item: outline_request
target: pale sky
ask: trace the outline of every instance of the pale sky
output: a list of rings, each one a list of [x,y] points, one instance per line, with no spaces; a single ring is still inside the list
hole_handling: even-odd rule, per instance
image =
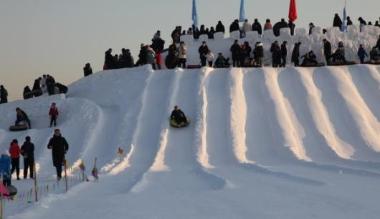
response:
[[[52,74],[58,81],[68,84],[82,77],[83,73],[82,68],[86,62],[90,62],[93,67],[94,72],[101,70],[104,60],[104,51],[111,48],[119,54],[121,48],[130,48],[136,60],[140,43],[149,43],[156,30],[161,30],[167,46],[170,41],[170,33],[175,26],[180,25],[186,28],[191,25],[191,8],[192,0],[0,0],[0,26],[1,30],[0,45],[0,84],[4,84],[10,94],[9,99],[17,99],[21,97],[24,86],[32,86],[34,79],[43,74]],[[296,22],[297,26],[304,27],[310,22],[320,26],[331,26],[334,13],[342,13],[344,0],[297,0],[299,18]],[[198,6],[199,24],[215,25],[219,19],[228,27],[233,19],[237,18],[239,14],[240,0],[198,0]],[[270,18],[273,23],[283,17],[287,19],[289,0],[246,0],[246,16],[251,21],[257,17],[263,25],[266,18]],[[370,22],[380,18],[380,0],[347,0],[347,10],[355,24],[359,15]]]

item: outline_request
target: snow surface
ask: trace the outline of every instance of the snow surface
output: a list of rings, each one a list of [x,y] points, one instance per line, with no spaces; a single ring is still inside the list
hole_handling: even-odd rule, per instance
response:
[[[67,97],[58,95],[14,102],[0,106],[0,133],[1,151],[6,150],[10,141],[15,137],[20,141],[29,134],[36,146],[36,158],[39,168],[39,180],[42,185],[55,179],[51,159],[51,152],[45,148],[53,130],[49,127],[47,113],[51,102],[55,101],[61,113],[57,123],[71,146],[67,158],[72,169],[70,173],[77,174],[80,160],[84,161],[89,175],[96,156],[101,175],[98,182],[84,182],[70,188],[69,192],[45,194],[39,202],[25,205],[21,199],[5,203],[5,213],[9,219],[37,219],[50,218],[54,215],[54,219],[98,218],[293,218],[378,218],[380,214],[378,206],[380,199],[380,135],[380,69],[374,66],[357,65],[345,67],[241,69],[237,68],[221,69],[206,68],[191,70],[182,69],[154,71],[149,66],[100,72],[71,84]],[[8,132],[7,128],[14,120],[16,107],[20,107],[30,114],[33,129],[23,132]],[[192,121],[189,127],[182,129],[169,128],[168,118],[174,105],[179,105]],[[20,192],[31,188],[32,181],[14,181]],[[117,152],[119,147],[125,151],[120,157]]]

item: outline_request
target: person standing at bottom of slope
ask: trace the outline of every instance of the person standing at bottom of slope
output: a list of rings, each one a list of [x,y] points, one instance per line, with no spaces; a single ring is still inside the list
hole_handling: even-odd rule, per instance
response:
[[[55,129],[53,137],[50,140],[48,144],[47,148],[52,150],[52,155],[53,165],[54,165],[56,169],[57,178],[58,182],[62,177],[62,166],[64,165],[65,155],[67,152],[69,148],[69,146],[65,138],[64,137],[63,138],[59,129]]]
[[[323,39],[324,51],[324,55],[326,60],[326,64],[328,65],[331,64],[332,49],[331,44],[327,39]]]
[[[21,148],[21,154],[23,155],[24,159],[24,170],[23,175],[25,180],[27,178],[28,170],[29,169],[30,174],[30,178],[33,178],[34,174],[34,145],[31,141],[31,137],[29,136],[28,135],[25,139],[25,141]]]
[[[58,109],[56,106],[56,104],[54,101],[51,105],[50,109],[49,110],[50,122],[50,126],[51,128],[54,124],[54,128],[57,124],[57,118],[59,114]]]
[[[360,46],[358,50],[357,54],[360,60],[360,63],[363,64],[364,64],[365,57],[368,57],[368,55],[362,44],[360,44]]]
[[[11,159],[5,151],[0,157],[0,176],[2,177],[3,181],[4,182],[2,182],[4,186],[10,186],[11,184],[11,173],[10,169],[11,163]]]
[[[240,58],[241,51],[241,47],[238,42],[238,40],[235,40],[233,44],[230,48],[230,50],[232,58],[232,63],[233,67],[241,67]]]
[[[380,34],[376,44],[376,46],[380,51]]]
[[[178,67],[181,67],[185,69],[186,68],[187,56],[187,48],[184,42],[182,41],[181,41],[179,46],[178,53]]]
[[[259,42],[257,42],[255,46],[255,48],[253,52],[254,60],[255,61],[254,66],[258,67],[262,67],[263,65],[264,51],[263,47],[263,43]]]
[[[19,145],[18,146],[18,142],[15,138],[11,143],[10,146],[9,151],[11,158],[12,169],[11,170],[11,176],[16,169],[16,172],[17,180],[20,180],[19,176],[20,172],[19,162],[20,158],[21,151]]]

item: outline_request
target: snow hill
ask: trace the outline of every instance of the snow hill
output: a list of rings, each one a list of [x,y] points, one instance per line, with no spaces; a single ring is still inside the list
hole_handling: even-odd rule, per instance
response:
[[[100,72],[71,84],[67,97],[58,95],[14,102],[0,106],[0,134],[1,150],[6,150],[13,137],[21,141],[29,134],[36,146],[36,156],[40,183],[55,180],[51,159],[51,152],[45,148],[53,130],[48,125],[47,113],[50,103],[55,101],[61,113],[58,124],[71,146],[67,156],[74,175],[81,159],[86,164],[88,175],[96,156],[101,174],[99,182],[84,182],[73,187],[65,194],[47,194],[38,203],[22,204],[20,200],[5,203],[5,213],[9,219],[38,219],[49,218],[62,219],[73,218],[289,218],[379,218],[380,174],[380,69],[374,66],[358,65],[346,67],[242,69],[238,68],[222,69],[207,68],[191,70],[182,69],[154,71],[149,66]],[[16,107],[20,107],[30,114],[33,129],[19,133],[7,131],[8,125],[14,121]],[[169,128],[168,117],[174,105],[179,105],[192,120],[191,126],[183,129]],[[31,188],[32,182],[13,180],[14,184],[22,191]],[[117,153],[119,147],[125,151],[121,158]]]

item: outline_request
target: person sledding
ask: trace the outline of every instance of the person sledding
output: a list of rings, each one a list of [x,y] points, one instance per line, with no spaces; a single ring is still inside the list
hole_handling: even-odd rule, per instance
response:
[[[180,110],[178,106],[175,106],[174,109],[171,114],[170,119],[170,123],[172,127],[180,128],[182,127],[186,127],[189,123],[189,121],[182,110]]]
[[[17,194],[17,188],[11,185],[11,159],[7,152],[3,152],[0,157],[0,176],[2,180],[2,181],[0,184],[0,192],[3,197],[8,197],[12,198],[13,196]]]
[[[16,120],[14,126],[12,126],[10,127],[10,131],[17,131],[29,129],[31,128],[31,124],[27,114],[21,109],[17,107],[16,110]]]

